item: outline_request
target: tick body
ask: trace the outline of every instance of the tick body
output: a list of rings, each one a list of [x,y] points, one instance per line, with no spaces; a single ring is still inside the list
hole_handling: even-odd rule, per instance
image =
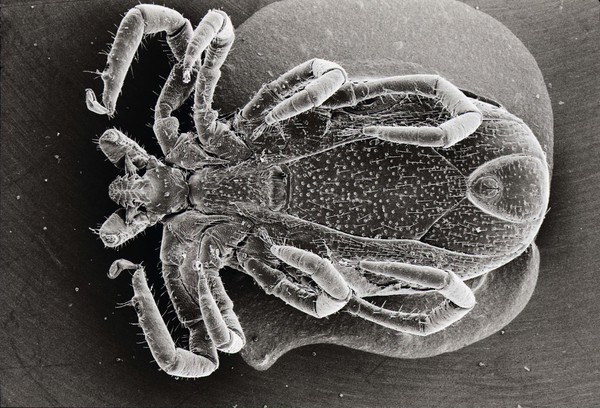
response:
[[[139,5],[128,12],[118,31],[103,74],[104,90],[101,103],[90,89],[85,94],[90,111],[113,116],[127,70],[143,36],[164,30],[176,61],[158,99],[155,111],[154,131],[165,158],[159,160],[115,128],[100,136],[100,148],[112,163],[126,172],[109,186],[109,196],[123,208],[111,215],[98,231],[105,246],[117,247],[152,225],[163,223],[161,254],[163,279],[181,323],[190,330],[189,351],[175,346],[150,294],[141,265],[122,259],[112,264],[109,276],[116,277],[122,270],[133,270],[134,305],[154,358],[162,369],[174,376],[205,377],[218,368],[218,351],[235,353],[245,345],[245,335],[218,273],[227,265],[251,276],[266,292],[317,319],[344,311],[397,331],[423,336],[445,329],[468,313],[477,302],[465,280],[488,273],[517,257],[531,245],[545,215],[549,193],[549,172],[542,150],[528,126],[495,102],[462,91],[443,78],[433,75],[409,75],[353,81],[337,63],[316,58],[299,65],[263,87],[228,120],[219,119],[211,104],[221,69],[235,37],[228,15],[215,9],[209,12],[193,31],[191,23],[174,10],[152,5]],[[387,296],[436,290],[444,299],[436,308],[408,313],[377,306],[368,301],[370,296]],[[195,132],[181,132],[176,118],[171,114],[192,96]]]

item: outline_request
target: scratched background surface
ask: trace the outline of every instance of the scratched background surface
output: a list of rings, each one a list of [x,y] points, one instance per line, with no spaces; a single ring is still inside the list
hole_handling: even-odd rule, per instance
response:
[[[209,378],[193,381],[175,380],[158,371],[147,349],[135,343],[141,340],[132,308],[115,309],[115,303],[130,299],[130,288],[126,280],[109,281],[105,273],[116,253],[104,250],[90,230],[115,209],[105,190],[115,175],[91,141],[107,126],[106,119],[86,112],[83,102],[83,88],[99,84],[85,71],[103,67],[104,57],[95,53],[104,48],[122,13],[138,1],[39,1],[3,0],[2,7],[0,258],[0,406],[290,406],[371,407],[375,406],[470,407],[591,407],[600,405],[600,324],[600,302],[596,297],[600,261],[599,240],[600,176],[599,100],[600,90],[600,9],[596,1],[525,0],[520,2],[489,0],[465,1],[504,23],[531,50],[548,84],[554,112],[554,170],[550,211],[537,241],[541,254],[541,270],[537,288],[529,305],[503,332],[456,352],[422,360],[397,360],[333,346],[309,346],[290,352],[266,372],[254,371],[237,356],[221,356],[221,368]],[[131,135],[148,133],[147,123],[126,122],[128,105],[137,111],[152,108],[158,88],[156,76],[168,73],[168,60],[148,63],[135,70],[135,93],[125,88],[120,115],[110,124],[127,129]],[[219,7],[228,12],[237,27],[271,0],[187,1],[166,2],[188,16],[202,16],[210,8]],[[155,229],[126,247],[128,257],[145,260],[153,268],[159,260],[143,252],[159,243],[160,235]],[[163,45],[148,41],[146,55],[160,54]]]

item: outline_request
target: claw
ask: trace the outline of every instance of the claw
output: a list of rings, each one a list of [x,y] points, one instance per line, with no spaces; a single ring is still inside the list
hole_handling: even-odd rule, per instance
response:
[[[88,110],[101,115],[110,115],[113,113],[105,107],[100,103],[99,103],[93,90],[88,88],[86,91],[86,103]]]
[[[149,215],[141,213],[136,217],[134,217],[133,223],[128,224],[122,216],[124,211],[118,210],[110,216],[107,219],[100,228],[99,235],[105,246],[114,248],[122,244],[143,231],[148,227],[155,224],[159,220],[148,216]]]
[[[110,279],[114,279],[118,277],[123,271],[128,270],[133,270],[135,271],[143,267],[139,264],[136,264],[128,260],[124,259],[119,259],[114,261],[111,265],[109,269],[108,276]]]

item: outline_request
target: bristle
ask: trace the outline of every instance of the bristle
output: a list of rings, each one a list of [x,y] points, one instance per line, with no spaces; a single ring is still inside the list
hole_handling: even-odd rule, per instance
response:
[[[128,307],[133,307],[133,304],[132,300],[131,300],[124,302],[120,302],[116,304],[115,308],[118,309]]]

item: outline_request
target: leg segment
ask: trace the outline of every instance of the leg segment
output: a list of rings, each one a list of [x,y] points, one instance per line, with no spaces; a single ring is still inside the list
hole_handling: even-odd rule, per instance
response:
[[[180,321],[190,331],[189,351],[175,346],[148,287],[142,266],[123,259],[113,262],[109,271],[109,278],[116,278],[123,270],[135,270],[133,277],[134,296],[132,302],[153,356],[161,368],[171,375],[185,377],[202,377],[210,374],[218,368],[218,350],[234,353],[239,351],[246,341],[238,320],[232,309],[232,302],[228,297],[217,273],[224,259],[231,254],[232,249],[242,237],[246,227],[240,224],[227,223],[230,219],[218,216],[208,216],[192,211],[173,217],[165,222],[161,251],[162,271],[167,290]]]
[[[193,32],[188,20],[172,9],[153,5],[139,5],[130,10],[121,23],[109,54],[106,68],[101,74],[104,84],[102,103],[98,102],[92,89],[86,89],[86,101],[88,108],[95,113],[113,115],[115,110],[116,103],[129,67],[144,35],[165,31],[167,35],[167,41],[175,57],[179,61],[173,68],[161,92],[156,105],[154,131],[163,152],[169,161],[188,169],[196,169],[206,164],[216,164],[217,160],[207,154],[209,152],[226,160],[247,158],[251,153],[246,145],[231,131],[227,125],[216,121],[217,113],[211,108],[214,89],[220,75],[220,69],[233,42],[233,27],[227,15],[221,11],[213,10],[209,12]],[[171,115],[190,95],[194,86],[192,80],[197,72],[195,109],[194,118],[204,150],[193,142],[193,137],[179,134],[179,121]],[[205,50],[204,62],[198,72],[200,57]]]
[[[192,75],[192,68],[200,59],[201,53],[205,52],[202,65],[199,69],[195,86],[194,113],[194,120],[200,142],[205,150],[225,159],[235,159],[240,160],[249,157],[250,151],[238,136],[230,130],[229,125],[217,120],[218,114],[212,107],[214,92],[218,81],[221,75],[221,68],[230,50],[234,40],[234,33],[233,26],[227,14],[219,10],[210,10],[202,20],[195,30],[187,48],[185,58],[183,62],[183,83],[190,83]]]
[[[179,121],[176,117],[172,116],[173,111],[182,106],[185,101],[190,96],[193,89],[192,84],[187,84],[182,81],[183,68],[181,63],[177,63],[173,67],[161,91],[155,107],[155,113],[153,129],[159,144],[164,155],[167,156],[172,152],[180,138],[179,127]]]
[[[209,375],[218,368],[218,357],[214,345],[204,339],[203,327],[201,322],[188,326],[190,333],[190,351],[175,346],[173,341],[147,284],[143,268],[139,267],[133,275],[132,282],[135,294],[132,301],[138,316],[139,323],[144,333],[148,345],[154,358],[160,367],[170,375],[184,377],[203,377]]]
[[[161,368],[170,375],[182,377],[203,377],[209,375],[218,368],[218,358],[216,349],[210,340],[207,340],[206,331],[202,324],[199,311],[194,314],[193,308],[187,308],[183,310],[178,306],[190,300],[189,294],[181,285],[177,285],[177,281],[173,281],[174,285],[168,285],[172,281],[166,280],[168,291],[175,304],[176,310],[184,326],[190,331],[189,346],[189,351],[175,346],[167,327],[161,315],[147,283],[143,267],[126,260],[120,259],[112,263],[109,273],[109,278],[116,278],[123,270],[134,270],[132,281],[134,296],[131,301],[137,313],[140,326],[143,331],[148,345],[155,360]],[[185,312],[182,319],[182,312]]]
[[[199,258],[198,283],[199,301],[205,325],[211,338],[219,350],[233,353],[239,351],[245,343],[245,338],[237,316],[233,310],[233,303],[226,292],[218,272],[223,266],[223,259],[231,255],[232,249],[244,238],[246,230],[241,224],[221,224],[209,228],[204,233],[200,245]]]
[[[167,32],[168,37],[167,41],[176,57],[181,59],[185,43],[187,47],[186,37],[191,33],[191,26],[189,21],[173,10],[165,7],[153,5],[138,5],[130,10],[122,20],[109,53],[106,67],[101,74],[104,85],[102,103],[98,102],[94,93],[91,89],[86,89],[86,102],[89,110],[99,114],[114,115],[116,103],[128,70],[144,35],[151,34],[163,31]]]
[[[116,129],[107,129],[99,139],[99,147],[106,156],[116,167],[127,170],[128,164],[132,164],[136,169],[141,169],[146,166],[150,157],[146,150],[137,143]]]
[[[118,247],[142,232],[149,227],[154,225],[160,220],[140,211],[133,216],[127,217],[123,209],[119,209],[110,216],[102,225],[98,233],[104,245],[108,247]],[[130,218],[126,223],[126,219]]]
[[[193,83],[184,83],[183,78],[183,64],[177,63],[173,68],[162,89],[155,108],[155,119],[153,129],[159,143],[167,161],[187,169],[197,169],[205,165],[227,163],[227,161],[208,155],[206,151],[214,151],[208,148],[204,149],[199,145],[196,137],[191,133],[179,134],[179,122],[177,118],[172,116],[172,112],[180,107],[190,95],[193,89]],[[233,135],[234,140],[230,138],[230,144],[225,143],[227,149],[233,156],[242,158],[247,155],[241,151],[247,147]],[[231,155],[224,154],[221,156],[230,157]],[[234,148],[242,145],[239,149]],[[195,71],[191,72],[195,75]]]
[[[347,74],[343,68],[332,62],[320,59],[312,59],[297,66],[270,83],[263,86],[246,106],[241,110],[241,118],[247,120],[253,120],[261,117],[266,113],[264,120],[269,125],[290,118],[315,107],[319,106],[340,88],[347,81]]]
[[[237,352],[245,343],[244,335],[240,324],[233,310],[233,305],[223,286],[218,273],[224,262],[231,254],[236,245],[245,235],[247,228],[241,224],[232,222],[227,217],[208,216],[193,212],[188,212],[171,218],[166,222],[162,240],[161,257],[163,265],[173,269],[165,279],[171,285],[180,282],[192,296],[193,302],[187,302],[182,308],[195,310],[202,319],[212,341],[219,350],[229,352]]]
[[[283,246],[273,245],[270,250],[278,258],[288,264],[309,275],[327,294],[336,299],[347,299],[350,295],[350,289],[341,275],[329,261],[311,252],[290,246]]]
[[[309,275],[318,286],[320,290],[315,290],[292,280],[284,273],[268,265],[262,261],[251,257],[246,259],[242,263],[243,269],[256,280],[259,285],[269,294],[273,294],[292,306],[314,317],[321,318],[336,312],[346,305],[351,296],[352,292],[339,273],[330,262],[310,252],[293,247],[272,245],[271,253],[284,262]]]
[[[421,146],[442,147],[449,147],[465,138],[475,131],[481,125],[482,115],[478,108],[455,86],[448,81],[436,75],[409,75],[386,78],[358,83],[349,83],[344,86],[322,106],[332,109],[355,105],[364,100],[384,95],[403,93],[421,94],[426,96],[438,98],[442,104],[454,117],[448,121],[436,127],[430,126],[415,127],[411,126],[368,126],[363,129],[364,133],[381,139],[399,143],[413,144]]]
[[[362,261],[358,266],[370,272],[400,279],[410,284],[437,290],[441,294],[447,299],[429,313],[409,313],[391,310],[376,306],[365,300],[354,296],[348,303],[347,311],[352,314],[397,331],[424,336],[440,331],[459,320],[475,306],[476,301],[473,292],[455,273],[435,268],[392,262],[384,262]]]

